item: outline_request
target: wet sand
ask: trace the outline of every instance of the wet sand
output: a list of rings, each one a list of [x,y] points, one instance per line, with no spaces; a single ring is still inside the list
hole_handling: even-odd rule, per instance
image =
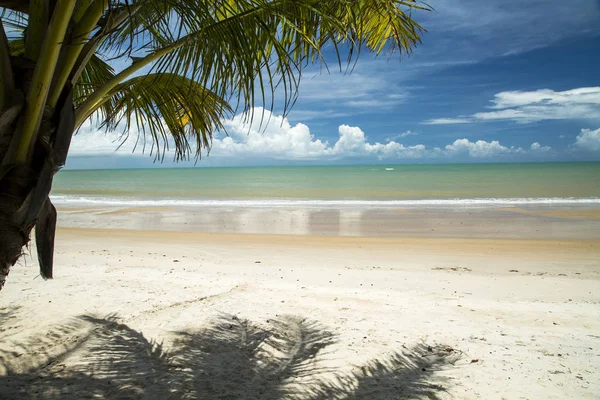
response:
[[[93,228],[182,231],[191,232],[320,236],[387,237],[415,237],[541,239],[600,239],[600,209],[588,207],[570,208],[551,208],[547,207],[527,208],[516,207],[495,209],[487,207],[439,208],[353,208],[250,208],[202,207],[174,208],[147,207],[139,208],[121,207],[67,208],[62,207],[59,219],[60,226]]]

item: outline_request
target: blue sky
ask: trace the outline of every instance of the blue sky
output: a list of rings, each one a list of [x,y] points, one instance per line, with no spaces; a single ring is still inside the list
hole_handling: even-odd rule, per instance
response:
[[[297,103],[287,117],[283,119],[281,107],[276,106],[266,126],[247,126],[240,115],[224,122],[230,137],[217,133],[210,156],[196,165],[203,166],[387,163],[569,161],[600,161],[600,2],[596,0],[533,0],[529,1],[431,0],[434,11],[416,13],[413,17],[427,29],[422,43],[410,57],[363,55],[351,74],[324,73],[315,68],[304,73]],[[99,132],[92,126],[85,126],[73,140],[67,168],[157,167],[152,158],[138,149],[132,154],[133,141],[129,141],[116,152],[118,134]],[[162,166],[174,167],[168,155]],[[180,163],[179,166],[190,166],[194,163]]]

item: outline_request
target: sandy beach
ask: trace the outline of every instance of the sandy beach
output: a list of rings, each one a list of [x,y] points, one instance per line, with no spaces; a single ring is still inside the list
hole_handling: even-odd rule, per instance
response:
[[[597,399],[600,392],[600,213],[599,209],[460,209],[316,210],[125,208],[61,208],[56,250],[55,280],[41,280],[31,256],[14,268],[0,297],[0,398],[200,398],[398,399],[407,398],[472,399]]]

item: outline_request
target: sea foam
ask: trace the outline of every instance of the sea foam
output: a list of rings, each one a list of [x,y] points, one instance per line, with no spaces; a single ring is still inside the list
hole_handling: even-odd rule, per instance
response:
[[[307,200],[299,199],[168,199],[149,199],[114,197],[74,196],[67,195],[52,195],[51,200],[58,205],[92,205],[142,207],[178,206],[183,207],[254,207],[261,208],[265,207],[296,208],[386,208],[409,207],[466,207],[514,205],[553,205],[557,206],[566,205],[595,205],[600,204],[600,198],[483,198],[427,199],[377,200],[346,200],[316,199]]]

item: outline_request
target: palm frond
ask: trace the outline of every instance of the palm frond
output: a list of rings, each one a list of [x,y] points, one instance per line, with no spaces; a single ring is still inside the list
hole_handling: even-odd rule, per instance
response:
[[[98,88],[114,77],[114,69],[106,62],[96,55],[93,55],[85,66],[85,67],[78,81],[74,86],[74,104],[76,107],[83,102]],[[110,113],[110,102],[106,102],[103,106],[105,109],[105,113]]]
[[[104,90],[100,89],[78,113],[78,122],[102,101],[108,90],[120,81],[147,65],[152,65],[153,73],[168,73],[187,76],[222,98],[238,99],[236,109],[241,106],[252,119],[252,107],[257,103],[267,104],[267,93],[272,99],[282,86],[284,115],[295,101],[301,72],[309,63],[324,59],[321,52],[326,43],[332,43],[341,65],[340,45],[348,52],[349,63],[364,47],[379,54],[386,49],[408,52],[418,43],[421,28],[410,16],[410,9],[421,7],[413,0],[366,0],[358,2],[350,0],[323,1],[309,0],[245,0],[210,2],[196,0],[180,1],[150,27],[137,26],[141,31],[151,35],[154,39],[143,43],[148,53],[116,76]],[[175,24],[180,27],[175,34],[171,26]],[[106,43],[118,46],[118,39]]]
[[[108,130],[125,129],[125,139],[131,126],[135,126],[141,136],[142,146],[146,147],[146,137],[151,138],[151,150],[158,159],[163,159],[171,141],[174,146],[176,160],[187,159],[191,152],[200,157],[203,149],[209,151],[212,138],[212,132],[223,129],[221,119],[230,114],[232,110],[227,101],[188,78],[176,74],[162,73],[135,77],[115,87],[107,98],[109,105],[100,109],[100,117]]]
[[[164,46],[181,34],[180,32],[185,29],[185,21],[195,16],[187,14],[192,10],[185,7],[190,1],[167,0],[158,2],[154,0],[139,0],[132,3],[121,3],[108,10],[103,19],[99,22],[100,26],[108,28],[101,33],[104,37],[98,50],[116,57],[136,55],[140,50],[158,48]],[[186,18],[179,18],[182,14]],[[115,24],[115,20],[121,21]]]

